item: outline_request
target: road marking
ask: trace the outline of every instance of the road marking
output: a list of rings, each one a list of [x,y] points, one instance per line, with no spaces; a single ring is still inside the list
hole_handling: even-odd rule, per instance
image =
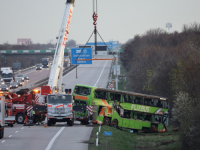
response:
[[[98,82],[103,72],[106,65],[108,61],[108,59],[105,64],[99,77],[97,81],[94,86],[96,86],[96,85]]]
[[[25,127],[20,128],[23,129]]]
[[[59,135],[65,128],[66,127],[62,127],[51,140],[48,145],[46,149],[44,150],[50,150],[54,142]]]
[[[81,84],[85,81],[94,70],[95,68],[99,63],[93,68],[93,69],[87,76],[83,82]]]
[[[17,133],[19,131],[14,132]]]
[[[12,137],[12,135],[8,136],[11,137]]]
[[[1,142],[4,143],[6,141],[4,140]]]

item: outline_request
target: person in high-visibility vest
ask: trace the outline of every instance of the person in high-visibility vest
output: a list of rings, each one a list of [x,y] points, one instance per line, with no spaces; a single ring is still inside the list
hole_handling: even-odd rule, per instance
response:
[[[33,115],[33,123],[35,123],[35,113],[34,109],[32,113]]]

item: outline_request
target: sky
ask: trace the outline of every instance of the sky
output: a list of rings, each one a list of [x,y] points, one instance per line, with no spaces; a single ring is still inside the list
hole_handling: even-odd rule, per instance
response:
[[[161,28],[167,31],[166,23],[173,23],[170,32],[176,31],[181,32],[184,24],[200,23],[200,0],[98,0],[98,12],[97,29],[105,42],[112,40],[114,41],[118,41],[123,44],[134,37],[136,35],[141,35],[151,29]],[[31,38],[33,43],[47,43],[51,42],[56,43],[56,39],[60,28],[65,7],[66,0],[0,0],[0,44],[3,44],[7,42],[10,44],[17,44],[17,38]],[[89,38],[94,29],[92,16],[93,12],[92,4],[93,0],[75,0],[75,6],[70,26],[68,40],[72,39],[76,41],[77,44],[85,44]],[[89,42],[94,42],[94,38],[93,36]],[[100,36],[97,41],[101,41]]]

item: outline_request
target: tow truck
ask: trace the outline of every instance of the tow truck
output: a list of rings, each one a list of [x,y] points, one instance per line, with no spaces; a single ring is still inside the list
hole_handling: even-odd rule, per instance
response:
[[[71,126],[74,124],[74,114],[72,105],[73,99],[71,93],[71,89],[67,89],[63,90],[62,81],[63,71],[64,51],[69,32],[69,29],[74,6],[75,0],[67,0],[66,3],[64,14],[61,26],[59,33],[58,39],[55,52],[51,70],[49,79],[47,85],[41,87],[41,95],[46,95],[47,99],[47,107],[48,111],[47,116],[47,124],[48,126],[55,125],[56,122],[67,122],[68,125]]]

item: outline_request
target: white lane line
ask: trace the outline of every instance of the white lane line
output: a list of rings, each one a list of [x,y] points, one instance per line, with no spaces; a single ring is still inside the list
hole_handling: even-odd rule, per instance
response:
[[[8,136],[11,137],[12,137],[12,135]]]
[[[4,143],[6,141],[4,140],[1,142]]]
[[[19,131],[14,132],[17,133]]]
[[[20,128],[23,129],[25,127]]]
[[[94,70],[99,63],[98,63],[87,76],[83,82],[80,84],[84,84],[83,83],[89,76]]]
[[[96,86],[96,85],[98,82],[103,72],[106,65],[108,61],[108,59],[105,64],[99,77],[97,81],[94,86]]]
[[[50,150],[54,142],[59,135],[65,128],[66,127],[62,127],[51,140],[48,145],[46,149],[44,150]]]

